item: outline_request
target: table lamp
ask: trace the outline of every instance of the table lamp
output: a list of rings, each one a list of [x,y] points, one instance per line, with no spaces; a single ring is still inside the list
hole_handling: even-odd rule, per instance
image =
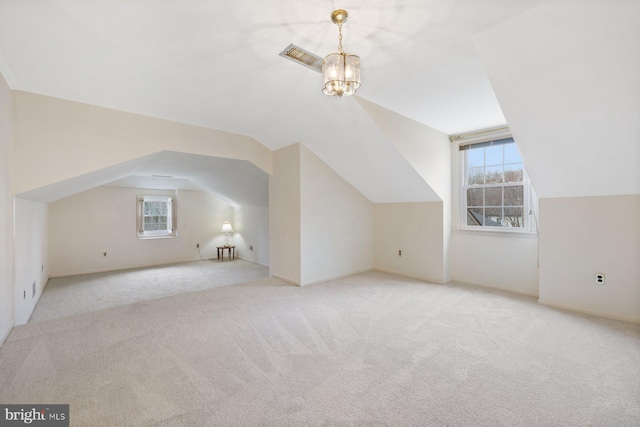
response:
[[[229,233],[231,233],[234,231],[231,225],[228,221],[224,221],[220,232],[225,234],[225,247],[229,247],[230,246],[229,242],[230,240]]]

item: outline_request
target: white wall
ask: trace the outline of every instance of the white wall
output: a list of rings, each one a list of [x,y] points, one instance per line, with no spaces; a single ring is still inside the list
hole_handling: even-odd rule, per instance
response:
[[[234,232],[232,238],[232,244],[236,245],[237,256],[243,259],[265,266],[269,265],[269,207],[260,207],[242,206],[240,207],[234,207],[232,225]]]
[[[224,243],[220,228],[224,221],[233,221],[233,211],[231,207],[218,199],[202,191],[179,190],[176,196],[177,212],[177,236],[173,238],[151,239],[138,239],[136,231],[136,207],[137,195],[174,195],[174,190],[154,190],[103,186],[61,200],[50,205],[50,276],[54,277],[190,261],[201,259],[195,244],[199,243],[203,258],[215,258],[217,254],[215,247]]]
[[[13,276],[13,246],[12,242],[13,204],[11,194],[11,163],[12,125],[12,108],[13,101],[12,92],[0,73],[0,345],[4,342],[13,325],[13,292],[12,288]]]
[[[640,169],[637,164],[640,154],[640,56],[638,49],[640,37],[640,0],[595,1],[575,0],[556,0],[547,2],[475,36],[474,40],[478,54],[490,79],[494,91],[523,156],[526,167],[541,198],[573,197],[640,194]]]
[[[540,303],[636,322],[640,322],[640,195],[540,199]],[[599,285],[594,281],[597,272],[605,273],[605,285]]]
[[[461,162],[458,144],[453,143],[451,147],[452,171],[452,222],[453,228],[451,244],[452,248],[452,257],[451,261],[453,281],[476,284],[531,295],[538,295],[538,239],[534,215],[528,217],[532,223],[533,234],[503,233],[496,231],[475,231],[461,230]],[[534,194],[532,207],[535,211],[537,204],[537,199]]]
[[[301,250],[301,285],[309,284],[370,270],[373,268],[373,204],[352,186],[330,168],[304,145],[300,145],[300,198]]]
[[[446,282],[443,246],[443,209],[442,202],[425,202],[421,203],[400,203],[374,204],[375,240],[375,261],[374,268],[378,270],[441,284]],[[398,250],[402,250],[402,256],[398,255]]]
[[[15,260],[15,272],[14,293],[15,325],[27,323],[37,303],[49,277],[48,244],[49,209],[47,205],[22,199],[15,197],[15,229],[14,238]],[[35,283],[36,289],[35,295],[33,295],[33,283]]]
[[[301,231],[300,226],[301,222],[300,195],[300,144],[294,144],[273,152],[273,172],[269,184],[269,260],[270,274],[274,276],[298,285],[301,285]]]

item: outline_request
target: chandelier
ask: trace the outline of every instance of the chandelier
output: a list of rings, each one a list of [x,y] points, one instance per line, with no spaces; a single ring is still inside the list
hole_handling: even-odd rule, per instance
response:
[[[340,97],[354,95],[361,84],[360,71],[360,60],[359,56],[345,53],[342,44],[342,25],[348,20],[348,11],[339,9],[332,12],[331,16],[332,22],[338,26],[339,30],[339,37],[338,52],[327,55],[324,59],[322,65],[322,72],[324,79],[323,93],[330,96],[336,96]]]

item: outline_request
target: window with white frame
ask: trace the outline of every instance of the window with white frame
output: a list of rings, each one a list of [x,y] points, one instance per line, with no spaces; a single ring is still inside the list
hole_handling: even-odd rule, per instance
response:
[[[171,237],[176,235],[176,231],[175,226],[176,222],[175,207],[175,201],[173,197],[161,196],[138,196],[137,217],[137,223],[138,237],[143,238],[148,238]]]
[[[463,164],[462,197],[463,228],[472,229],[484,229],[516,231],[530,231],[529,182],[522,160],[513,138],[505,138],[492,141],[459,145]]]

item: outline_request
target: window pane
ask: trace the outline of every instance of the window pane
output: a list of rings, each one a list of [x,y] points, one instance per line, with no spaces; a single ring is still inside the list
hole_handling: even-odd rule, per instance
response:
[[[485,226],[499,227],[502,226],[502,208],[485,208]]]
[[[490,167],[486,167],[485,176],[485,183],[489,184],[498,183],[503,183],[503,166],[492,166]]]
[[[483,219],[484,221],[483,213],[483,209],[481,208],[469,208],[467,211],[467,225],[472,226],[483,226]]]
[[[502,206],[503,202],[502,187],[494,187],[490,188],[485,188],[485,206]]]
[[[521,157],[518,151],[517,147],[515,143],[510,143],[512,144],[508,144],[504,145],[504,154],[505,158],[504,162],[507,163],[521,163],[522,161]]]
[[[504,206],[524,206],[524,186],[509,186],[504,188]]]
[[[468,185],[484,184],[484,168],[471,168],[468,172]]]
[[[468,189],[467,192],[467,205],[470,206],[483,206],[483,190],[482,188],[479,188],[475,189]]]
[[[497,146],[485,147],[485,157],[487,166],[496,165],[503,165],[503,148],[502,144]]]
[[[501,145],[462,150],[462,155],[465,156],[466,174],[462,190],[466,192],[466,204],[463,208],[467,217],[466,222],[469,227],[513,227],[524,228],[526,204],[524,186],[524,165],[515,143]]]
[[[523,165],[524,164],[520,163],[515,164],[505,165],[504,170],[504,176],[505,182],[523,182]]]
[[[466,151],[467,155],[467,167],[471,168],[478,167],[484,167],[484,149],[470,149]]]
[[[505,226],[512,227],[520,227],[520,228],[524,227],[524,211],[522,207],[504,207],[505,222]]]

